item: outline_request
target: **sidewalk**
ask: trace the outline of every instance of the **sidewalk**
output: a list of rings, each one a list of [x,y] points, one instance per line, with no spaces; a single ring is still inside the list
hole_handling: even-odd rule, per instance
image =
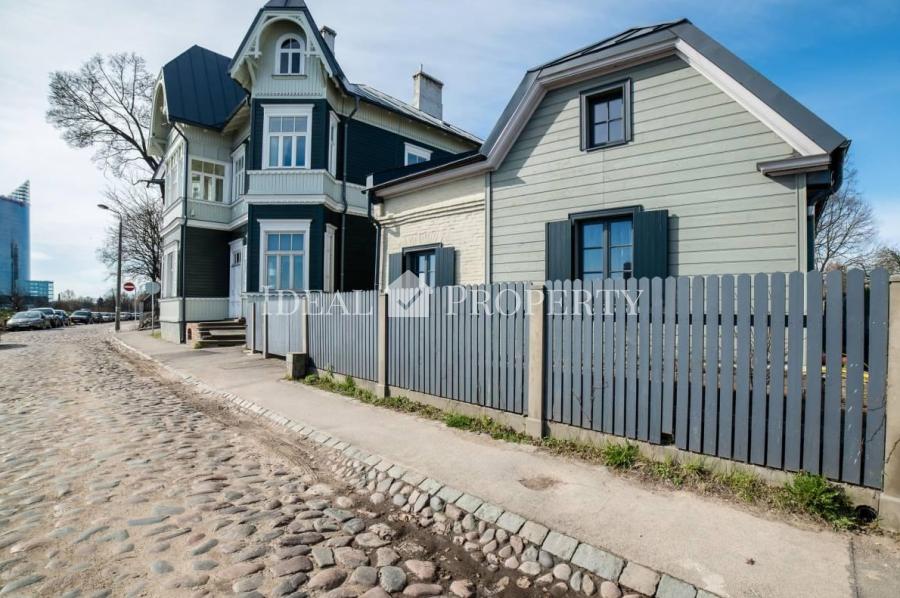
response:
[[[510,444],[448,428],[438,423],[359,403],[350,399],[284,380],[284,362],[246,355],[236,348],[196,350],[161,341],[141,332],[123,332],[116,338],[167,366],[216,388],[318,429],[382,457],[422,473],[574,537],[723,596],[795,597],[895,597],[900,587],[900,546],[888,539],[797,528],[782,522],[767,520],[719,500],[676,491],[652,490],[608,472],[605,468],[546,454],[531,447]]]

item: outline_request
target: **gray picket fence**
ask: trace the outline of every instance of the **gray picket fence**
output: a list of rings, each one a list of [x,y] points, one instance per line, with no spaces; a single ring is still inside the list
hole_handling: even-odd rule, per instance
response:
[[[867,283],[863,271],[851,270],[844,276],[841,272],[773,274],[617,280],[588,283],[563,281],[547,282],[548,313],[545,326],[545,417],[553,421],[656,444],[674,443],[679,449],[789,471],[808,471],[851,484],[881,488],[885,445],[885,399],[887,360],[888,273],[877,269]],[[634,311],[630,311],[628,297],[620,291],[641,292]]]
[[[271,293],[267,298],[264,294],[246,295],[242,303],[243,316],[247,324],[245,331],[247,347],[254,351],[280,356],[284,356],[291,352],[304,352],[304,319],[298,302],[302,300],[299,295]]]
[[[524,303],[526,285],[521,283],[436,288],[429,298],[426,317],[388,317],[388,383],[392,386],[513,413],[524,414],[527,404],[527,349],[528,329]]]
[[[378,317],[378,291],[356,291],[341,293],[329,293],[313,292],[308,294],[308,356],[311,366],[322,371],[331,371],[365,380],[375,381],[377,377]]]

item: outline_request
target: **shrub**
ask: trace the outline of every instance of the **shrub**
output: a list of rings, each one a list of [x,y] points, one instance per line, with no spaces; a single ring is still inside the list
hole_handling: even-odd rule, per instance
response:
[[[615,469],[628,469],[634,466],[637,459],[639,450],[637,445],[626,442],[622,444],[612,443],[605,446],[602,450],[602,457],[606,465]]]
[[[785,506],[793,510],[804,512],[822,519],[840,528],[853,527],[853,513],[851,504],[843,488],[829,482],[821,476],[803,472],[796,475],[784,485],[782,492],[782,500]]]

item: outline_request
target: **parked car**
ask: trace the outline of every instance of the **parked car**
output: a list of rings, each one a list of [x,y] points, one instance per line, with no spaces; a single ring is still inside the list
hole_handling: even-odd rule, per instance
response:
[[[94,323],[94,317],[92,313],[88,310],[77,310],[72,313],[70,317],[70,321],[74,324],[89,324]]]
[[[103,312],[103,321],[106,322],[111,322],[115,321],[115,314],[111,312]]]
[[[8,331],[17,330],[33,330],[51,328],[50,318],[41,311],[35,310],[28,310],[30,311],[18,312],[6,322],[6,327]]]
[[[39,308],[35,308],[34,311],[38,311],[44,314],[48,319],[50,323],[51,327],[56,328],[57,327],[61,327],[63,324],[59,317],[54,309],[47,307],[41,307]]]
[[[103,314],[100,312],[92,312],[93,320],[94,323],[100,323],[104,322]]]
[[[71,324],[70,323],[69,315],[63,310],[56,309],[54,311],[61,322],[63,326],[67,326]]]

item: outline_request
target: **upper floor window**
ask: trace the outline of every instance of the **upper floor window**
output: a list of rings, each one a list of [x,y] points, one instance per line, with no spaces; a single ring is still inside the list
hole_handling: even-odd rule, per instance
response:
[[[615,84],[609,85],[582,93],[581,100],[582,122],[582,148],[587,150],[620,144],[628,142],[631,136],[631,110],[630,106],[631,100],[630,81],[626,80]]]
[[[232,202],[236,202],[243,194],[244,186],[244,180],[246,168],[245,153],[245,148],[242,143],[232,155]]]
[[[302,39],[294,35],[287,35],[279,39],[277,43],[276,74],[285,75],[300,75],[304,73],[304,62],[305,44]]]
[[[265,107],[265,138],[263,144],[263,163],[266,168],[310,168],[310,130],[312,115],[312,106],[271,106]]]
[[[338,129],[339,120],[337,114],[332,111],[329,115],[328,147],[329,155],[328,169],[331,175],[335,177],[337,176],[337,171]]]
[[[578,277],[585,281],[609,278],[630,278],[633,274],[633,222],[631,217],[618,217],[584,220],[578,223]]]
[[[404,151],[405,155],[404,161],[404,165],[411,165],[429,161],[431,158],[432,153],[431,151],[409,143],[405,143],[405,147]]]
[[[182,180],[180,176],[184,165],[184,145],[179,143],[166,159],[165,188],[165,200],[168,205],[183,195]]]
[[[225,167],[223,164],[197,159],[191,159],[191,198],[194,199],[218,202],[224,202]]]

